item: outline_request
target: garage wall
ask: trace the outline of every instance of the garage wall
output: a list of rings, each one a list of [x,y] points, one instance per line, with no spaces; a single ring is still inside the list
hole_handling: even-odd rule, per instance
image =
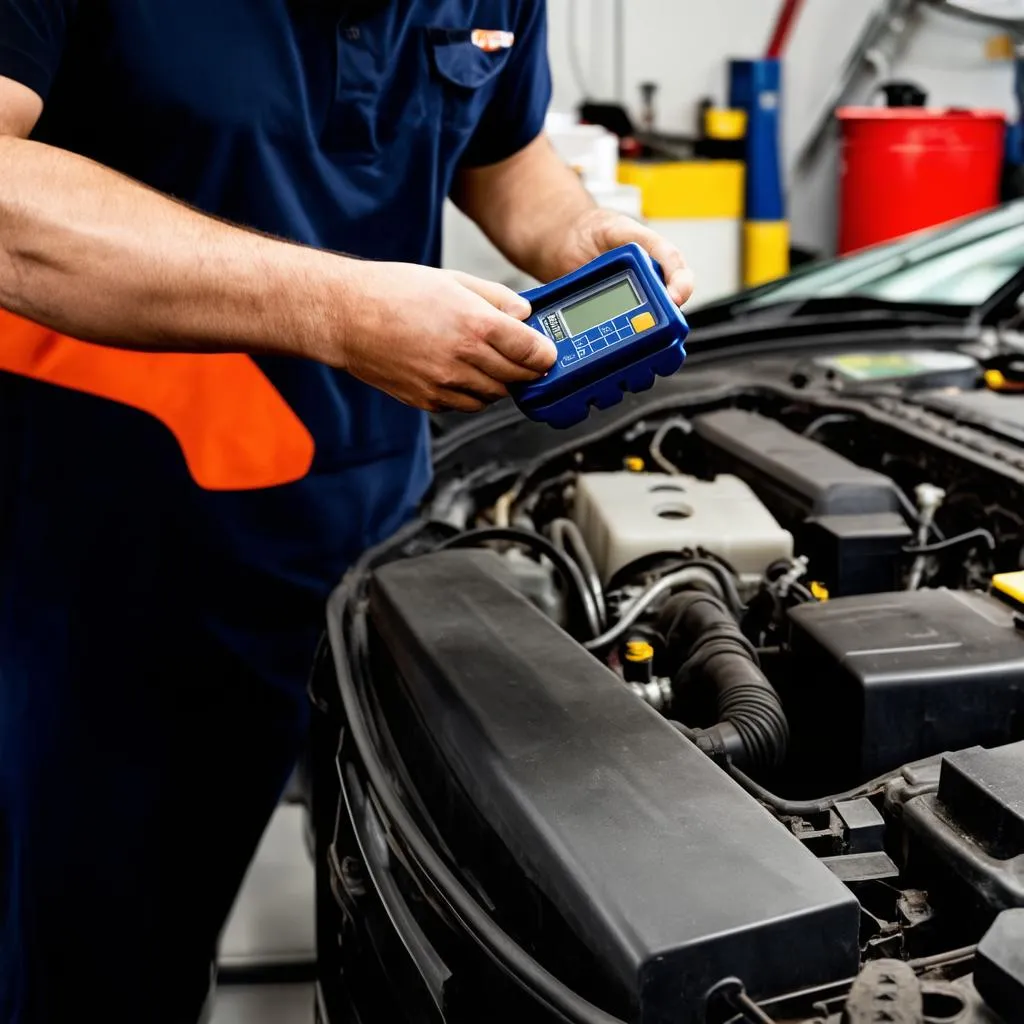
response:
[[[667,130],[693,131],[697,101],[705,94],[725,100],[725,55],[748,56],[764,52],[778,5],[772,0],[622,0],[626,18],[625,44],[622,63],[625,101],[636,112],[641,81],[659,82],[659,126]],[[938,104],[996,107],[1014,112],[1010,66],[986,61],[983,47],[991,31],[926,10],[893,74],[920,82]],[[812,128],[827,90],[854,40],[877,5],[876,0],[808,0],[790,44],[786,68],[785,147],[787,169],[792,168],[796,152]],[[549,0],[556,109],[571,110],[582,96],[580,76],[594,96],[607,99],[615,94],[614,0]],[[834,245],[835,148],[806,181],[790,174],[791,216],[795,243],[830,252]],[[570,45],[574,26],[580,74],[574,74]]]

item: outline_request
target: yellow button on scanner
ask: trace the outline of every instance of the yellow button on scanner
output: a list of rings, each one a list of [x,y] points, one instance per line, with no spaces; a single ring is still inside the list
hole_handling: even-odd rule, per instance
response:
[[[992,589],[1000,596],[1011,603],[1024,607],[1024,571],[1018,571],[994,575],[992,579]]]
[[[639,314],[631,319],[631,324],[634,330],[639,334],[655,326],[656,322],[655,318],[652,313],[648,311]]]

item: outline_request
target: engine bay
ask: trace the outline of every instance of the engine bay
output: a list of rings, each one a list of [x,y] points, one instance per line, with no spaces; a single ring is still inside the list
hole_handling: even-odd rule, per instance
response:
[[[932,359],[912,381],[837,382],[826,360],[777,363],[785,372],[723,386],[721,376],[691,372],[687,392],[540,450],[517,449],[497,437],[449,453],[423,522],[366,579],[363,666],[417,797],[506,929],[576,990],[634,1021],[1016,1021],[1024,999],[1019,960],[1024,891],[1024,456],[1015,435],[1024,397],[1003,399],[1005,418],[993,416],[972,359]],[[912,1015],[871,1015],[898,1004]]]
[[[765,761],[738,747],[723,752],[742,766],[773,770],[773,781],[789,794],[844,789],[917,759],[975,744],[990,746],[1024,739],[1024,630],[1024,575],[1018,576],[1024,552],[1024,489],[1005,477],[919,446],[913,459],[878,426],[849,415],[733,404],[687,416],[677,413],[541,465],[493,500],[486,487],[473,491],[474,515],[459,525],[474,543],[487,543],[486,529],[509,530],[495,541],[524,594],[613,669],[638,696],[692,728],[707,728],[715,714],[711,660],[680,675],[680,656],[694,657],[666,633],[665,601],[683,591],[710,594],[747,654],[781,697],[792,735]],[[558,550],[566,564],[553,563],[533,541],[539,537]]]

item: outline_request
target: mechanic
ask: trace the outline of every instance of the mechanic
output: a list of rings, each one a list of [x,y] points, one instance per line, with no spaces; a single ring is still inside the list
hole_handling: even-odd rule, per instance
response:
[[[357,555],[408,520],[429,483],[427,410],[479,410],[553,364],[553,346],[523,323],[529,307],[506,287],[438,269],[442,202],[449,193],[515,263],[541,280],[567,273],[606,249],[635,239],[661,261],[680,304],[690,294],[690,275],[678,251],[631,219],[599,211],[541,133],[550,95],[543,0],[363,0],[0,0],[0,604],[0,1022],[62,1024],[92,1012],[111,1022],[195,1022],[207,996],[218,937],[255,847],[294,764],[308,716],[305,686],[329,590]]]

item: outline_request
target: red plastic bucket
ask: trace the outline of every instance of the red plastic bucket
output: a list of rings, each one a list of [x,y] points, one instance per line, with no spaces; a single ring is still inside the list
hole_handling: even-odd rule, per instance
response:
[[[864,107],[838,110],[841,127],[840,200],[838,252],[845,253],[987,209],[998,203],[1005,142],[1006,115],[998,111],[971,111]]]

